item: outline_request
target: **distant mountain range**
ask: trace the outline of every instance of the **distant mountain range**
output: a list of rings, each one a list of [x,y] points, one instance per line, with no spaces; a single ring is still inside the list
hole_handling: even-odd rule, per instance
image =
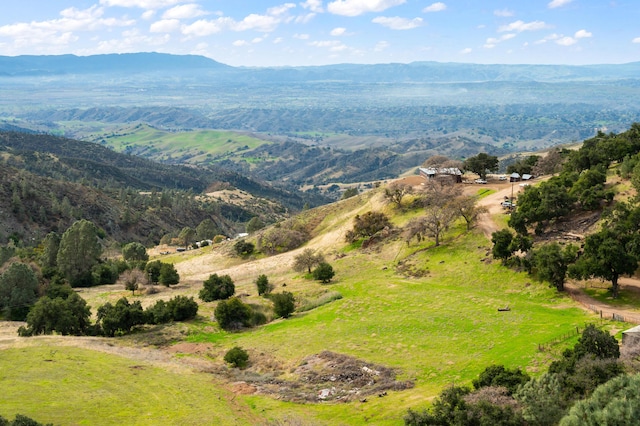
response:
[[[0,76],[11,77],[102,74],[163,73],[181,74],[194,72],[223,79],[252,82],[285,81],[295,82],[312,81],[350,81],[366,83],[450,82],[533,81],[545,82],[615,80],[640,78],[640,62],[631,63],[575,66],[563,65],[517,65],[417,62],[406,64],[397,63],[368,65],[364,64],[343,64],[320,66],[290,67],[264,67],[260,68],[232,67],[202,56],[190,55],[175,55],[159,53],[132,53],[85,56],[66,55],[52,56],[0,56]]]

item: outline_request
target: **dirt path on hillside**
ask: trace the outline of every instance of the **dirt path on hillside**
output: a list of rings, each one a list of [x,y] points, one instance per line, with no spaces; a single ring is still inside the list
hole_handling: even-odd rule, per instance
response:
[[[585,287],[585,282],[578,282],[570,281],[565,284],[565,289],[567,293],[571,298],[579,303],[583,309],[598,314],[605,319],[611,319],[636,324],[640,324],[640,311],[632,307],[614,307],[590,297],[582,291]],[[619,280],[620,289],[624,288],[640,296],[640,280],[626,277]]]
[[[500,184],[490,185],[489,188],[498,190],[496,192],[483,198],[478,201],[478,205],[487,208],[487,213],[481,214],[478,219],[477,224],[478,227],[489,240],[491,240],[492,233],[498,231],[499,228],[492,218],[493,215],[504,214],[508,212],[501,205],[505,198],[509,198],[513,195],[515,198],[521,188],[508,183]],[[475,185],[469,189],[464,192],[473,194],[477,193],[478,187]]]

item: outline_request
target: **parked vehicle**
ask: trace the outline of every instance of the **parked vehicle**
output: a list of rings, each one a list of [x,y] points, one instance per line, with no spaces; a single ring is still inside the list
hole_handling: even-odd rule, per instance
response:
[[[474,182],[477,184],[487,184],[487,181],[483,179],[476,179]]]

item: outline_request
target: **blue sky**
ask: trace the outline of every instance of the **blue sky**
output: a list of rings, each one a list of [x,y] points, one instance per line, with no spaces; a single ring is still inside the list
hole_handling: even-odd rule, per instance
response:
[[[486,63],[569,64],[622,63],[640,61],[640,2],[636,0],[447,0],[440,1],[392,0],[312,0],[292,2],[272,0],[33,0],[5,1],[0,10],[0,55],[45,54],[74,54],[81,55],[151,51],[179,54],[199,54],[233,66],[277,66],[428,61]]]

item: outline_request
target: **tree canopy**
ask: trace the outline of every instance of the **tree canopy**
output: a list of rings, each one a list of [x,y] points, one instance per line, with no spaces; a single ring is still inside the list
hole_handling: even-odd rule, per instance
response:
[[[98,229],[92,222],[85,220],[80,220],[71,225],[64,233],[61,238],[59,248],[57,255],[57,266],[73,287],[93,286],[93,278],[91,272],[94,265],[98,264],[102,252],[102,248],[98,238]]]
[[[497,171],[499,163],[498,157],[494,156],[484,153],[479,153],[477,156],[470,157],[465,160],[463,165],[464,169],[470,171],[479,175],[481,179],[486,179],[487,173]]]
[[[199,293],[200,299],[206,302],[210,302],[216,300],[227,299],[235,294],[235,286],[233,281],[229,275],[218,276],[217,274],[211,274],[208,279],[204,281],[203,286]]]

